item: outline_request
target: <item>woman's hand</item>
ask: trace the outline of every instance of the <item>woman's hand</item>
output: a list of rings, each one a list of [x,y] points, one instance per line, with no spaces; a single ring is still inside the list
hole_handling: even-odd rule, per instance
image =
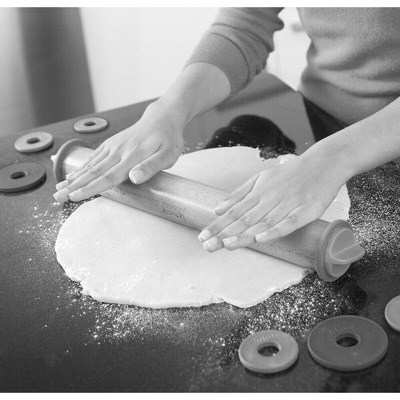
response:
[[[285,236],[320,217],[329,206],[346,180],[340,176],[340,168],[335,172],[335,166],[330,165],[321,157],[308,157],[304,155],[286,163],[260,172],[236,190],[220,205],[213,211],[220,217],[200,233],[199,238],[203,243],[204,248],[209,251],[214,251],[223,247],[232,250],[242,247],[246,247],[256,242],[263,243]]]
[[[222,70],[208,63],[198,62],[186,66],[175,81],[162,97],[149,106],[140,120],[134,125],[106,140],[82,166],[66,177],[67,179],[56,186],[58,191],[54,196],[57,201],[65,201],[69,198],[74,201],[79,201],[104,191],[120,183],[129,177],[133,183],[137,184],[145,182],[161,170],[169,168],[176,162],[183,149],[183,128],[195,117],[212,108],[227,98],[230,93],[230,82]]]
[[[140,120],[134,125],[116,134],[105,141],[96,149],[89,159],[84,162],[77,170],[67,175],[67,179],[57,185],[58,192],[53,196],[60,202],[70,199],[74,201],[79,201],[107,190],[129,178],[135,184],[145,182],[161,170],[171,167],[178,160],[183,148],[183,121],[166,107],[154,103],[148,107]]]

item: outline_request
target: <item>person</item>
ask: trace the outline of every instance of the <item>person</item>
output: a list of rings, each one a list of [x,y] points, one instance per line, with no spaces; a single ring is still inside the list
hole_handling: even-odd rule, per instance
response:
[[[400,157],[400,8],[300,8],[299,12],[303,27],[312,40],[307,55],[308,64],[302,75],[299,90],[304,97],[345,124],[345,128],[317,142],[293,161],[261,172],[242,185],[214,210],[218,218],[198,235],[206,250],[214,251],[223,247],[233,250],[257,242],[262,243],[282,237],[319,218],[331,203],[341,187],[352,177]],[[56,199],[79,201],[108,189],[129,177],[134,184],[145,182],[159,171],[171,167],[177,160],[183,148],[182,129],[194,118],[235,95],[265,68],[267,57],[274,49],[273,34],[284,27],[279,15],[281,8],[224,8],[219,11],[215,21],[203,37],[179,76],[162,97],[149,106],[136,124],[109,138],[96,149],[92,157],[57,186]]]

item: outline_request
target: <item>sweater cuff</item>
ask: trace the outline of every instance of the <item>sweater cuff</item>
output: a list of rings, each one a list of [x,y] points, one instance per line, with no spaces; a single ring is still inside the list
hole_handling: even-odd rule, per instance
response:
[[[249,73],[249,69],[246,61],[242,53],[236,45],[231,41],[223,36],[212,33],[210,34],[206,34],[195,49],[185,66],[198,62],[204,62],[212,64],[223,71],[229,80],[231,87],[231,97],[239,91],[247,84]]]

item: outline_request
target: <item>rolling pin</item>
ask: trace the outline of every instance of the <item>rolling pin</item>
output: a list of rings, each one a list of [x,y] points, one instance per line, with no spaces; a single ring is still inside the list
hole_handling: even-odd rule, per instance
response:
[[[212,210],[224,200],[228,194],[209,186],[162,171],[148,181],[139,185],[135,185],[128,180],[100,194],[105,197],[198,230],[201,230],[217,218]],[[285,260],[305,268],[315,270],[323,281],[334,281],[346,272],[351,263],[361,258],[364,254],[364,250],[356,241],[350,224],[344,220],[329,222],[319,219],[280,239],[263,244],[254,244],[249,247],[257,251]],[[65,176],[79,167],[93,152],[82,140],[74,139],[65,143],[52,158],[54,174],[58,182],[65,180]]]

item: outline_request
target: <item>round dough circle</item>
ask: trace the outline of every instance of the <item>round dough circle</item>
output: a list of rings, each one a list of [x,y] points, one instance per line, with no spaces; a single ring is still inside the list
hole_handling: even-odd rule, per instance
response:
[[[200,306],[224,301],[243,308],[252,306],[266,299],[273,294],[301,281],[309,270],[279,259],[247,249],[241,249],[231,252],[225,249],[212,253],[205,251],[197,237],[198,231],[104,198],[98,198],[82,205],[69,217],[60,230],[55,247],[58,260],[70,278],[81,283],[84,292],[99,301],[129,304],[155,308]],[[276,159],[264,161],[260,158],[258,150],[244,147],[235,147],[203,150],[180,157],[176,165],[168,171],[230,192],[255,174],[265,168],[290,160],[294,156],[283,156]],[[347,190],[343,188],[345,202],[337,200],[342,213],[336,212],[336,219],[347,215]]]

